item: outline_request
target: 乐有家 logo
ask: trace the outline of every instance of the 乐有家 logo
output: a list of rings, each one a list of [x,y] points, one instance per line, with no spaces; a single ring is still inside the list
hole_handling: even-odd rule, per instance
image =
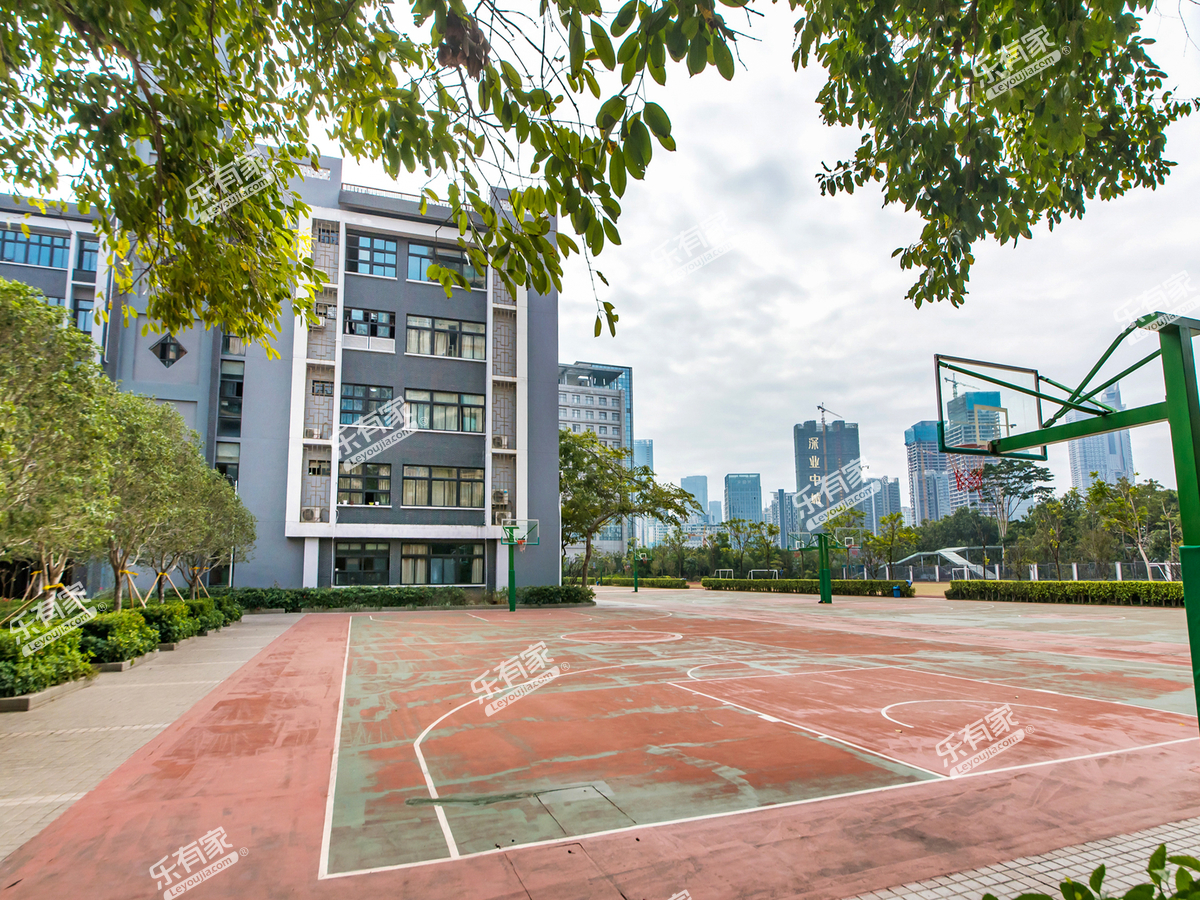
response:
[[[551,668],[546,666],[555,661],[549,657],[545,642],[539,641],[520,653],[481,675],[471,682],[473,692],[485,694],[480,700],[489,699],[497,693],[495,686],[500,680],[504,681],[509,692],[486,706],[485,713],[489,717],[501,709],[553,680],[569,669],[569,663],[564,662]],[[530,679],[514,687],[513,683],[518,677]],[[488,680],[487,675],[494,670],[499,678]]]
[[[953,738],[961,732],[954,732],[936,745],[937,754],[943,758],[943,768],[958,761],[960,749],[967,743],[971,746],[970,756],[964,750],[962,755],[967,758],[950,769],[951,777],[964,774],[1002,752],[1017,744],[1035,729],[1027,725],[1014,731],[1013,727],[1019,724],[1013,717],[1013,712],[1008,704],[1004,704],[985,716],[961,730],[962,740],[955,743]],[[984,750],[978,748],[986,743]]]

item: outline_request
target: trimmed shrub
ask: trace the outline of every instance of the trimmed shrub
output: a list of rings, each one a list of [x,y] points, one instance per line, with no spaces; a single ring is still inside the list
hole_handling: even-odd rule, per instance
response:
[[[659,588],[688,589],[688,582],[684,579],[664,576],[654,577],[638,577],[638,587]],[[632,576],[606,576],[602,580],[604,585],[632,587],[634,583]],[[577,585],[581,580],[577,577],[564,579],[564,583]],[[589,584],[595,585],[595,577],[589,579]]]
[[[945,595],[947,599],[984,600],[993,602],[1066,603],[1183,607],[1183,587],[1181,582],[1105,581],[1039,581],[1033,582],[966,580],[954,580]]]
[[[594,592],[586,586],[572,585],[551,585],[547,586],[529,586],[517,588],[517,602],[534,605],[549,605],[571,603],[586,603],[593,602]],[[506,602],[507,594],[498,590],[496,594],[502,598],[502,602]]]
[[[815,579],[720,579],[707,577],[700,580],[704,589],[755,592],[769,592],[807,594],[819,594],[819,581]],[[884,580],[834,579],[832,583],[832,594],[847,596],[893,596],[893,586],[899,586],[902,597],[915,597],[915,590],[905,580]]]
[[[218,595],[214,595],[213,601],[221,612],[227,625],[241,620],[243,615],[243,609],[236,600],[226,594]]]
[[[223,614],[218,608],[214,600],[207,598],[201,598],[194,600],[187,600],[188,616],[199,623],[199,630],[211,630],[221,627],[225,624],[225,618]]]
[[[101,663],[118,662],[134,659],[156,648],[159,642],[159,633],[147,624],[142,614],[136,608],[117,612],[97,615],[81,627],[82,637],[80,643],[81,652],[93,661]]]
[[[412,606],[419,607],[458,606],[467,605],[468,591],[460,587],[407,586],[403,587],[353,587],[296,589],[278,588],[238,588],[212,591],[214,599],[223,598],[238,605],[242,609],[270,609],[281,608],[288,612],[298,612],[304,608],[336,609],[341,608],[371,608]]]
[[[28,657],[21,654],[21,644],[15,633],[6,629],[0,632],[0,696],[11,697],[40,691],[53,686],[91,675],[94,669],[80,649],[81,631],[77,627]],[[29,628],[28,636],[32,638],[49,631],[50,627],[40,626]]]
[[[170,603],[162,604],[152,603],[137,610],[143,617],[147,624],[158,632],[160,643],[175,643],[194,636],[200,628],[200,623],[195,619],[190,617],[188,606],[182,603]]]

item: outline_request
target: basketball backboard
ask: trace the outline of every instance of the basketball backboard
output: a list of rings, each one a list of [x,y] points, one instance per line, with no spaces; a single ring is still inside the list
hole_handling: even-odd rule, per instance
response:
[[[946,453],[985,455],[1003,455],[1017,458],[1046,460],[1046,446],[1002,454],[992,452],[991,441],[1036,431],[1042,427],[1041,405],[1042,383],[1038,370],[940,355],[935,355],[937,396],[939,409],[938,428],[939,450]]]
[[[535,546],[540,543],[538,530],[539,520],[535,519],[526,520],[508,519],[501,522],[502,535],[500,541],[501,545]]]

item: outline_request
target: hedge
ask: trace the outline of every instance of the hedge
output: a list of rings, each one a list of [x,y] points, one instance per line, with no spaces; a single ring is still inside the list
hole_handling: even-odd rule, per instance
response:
[[[705,589],[714,590],[808,594],[819,594],[819,581],[815,579],[722,579],[705,577],[700,582]],[[834,579],[832,583],[832,593],[838,595],[893,596],[893,586],[899,586],[902,597],[915,597],[915,591],[905,580],[888,580]]]
[[[214,630],[223,626],[226,620],[224,615],[217,606],[214,600],[210,598],[201,598],[194,600],[190,599],[186,601],[189,617],[196,620],[199,625],[199,630],[203,631]]]
[[[576,585],[551,585],[547,586],[535,586],[517,587],[517,602],[533,605],[543,605],[585,603],[594,602],[594,592],[589,587]],[[507,596],[506,591],[498,590],[495,596],[502,602],[506,602]]]
[[[80,648],[84,655],[95,662],[105,663],[131,660],[155,649],[160,641],[160,636],[157,630],[146,624],[145,618],[136,608],[118,612],[99,614],[81,626],[82,637],[80,643]]]
[[[243,609],[235,599],[226,594],[213,597],[213,601],[221,612],[225,620],[225,624],[230,624],[240,621],[243,615]]]
[[[38,692],[49,687],[91,675],[94,669],[80,648],[81,630],[76,628],[27,657],[22,655],[17,633],[6,629],[0,633],[0,696],[9,697]],[[38,625],[29,629],[28,636],[33,638],[49,630],[49,626]]]
[[[652,577],[638,577],[638,587],[687,589],[689,583],[684,579],[664,576]],[[634,585],[634,579],[630,576],[606,576],[602,578],[603,585],[631,587]],[[564,579],[564,583],[571,584],[578,584],[580,579],[576,577]],[[595,585],[595,578],[589,578],[589,584]]]
[[[449,586],[443,587],[414,586],[410,587],[355,587],[290,589],[284,588],[238,588],[212,591],[214,599],[232,601],[244,609],[282,609],[288,612],[298,612],[304,608],[377,608],[381,607],[467,605],[468,592],[460,587]]]
[[[136,611],[142,615],[148,625],[158,631],[160,643],[177,643],[193,636],[200,630],[200,623],[189,615],[189,607],[183,603],[152,603],[143,608],[137,608]]]
[[[1038,581],[1034,582],[967,580],[954,580],[945,594],[946,599],[976,600],[1039,603],[1068,603],[1183,607],[1183,588],[1181,582],[1105,581]]]

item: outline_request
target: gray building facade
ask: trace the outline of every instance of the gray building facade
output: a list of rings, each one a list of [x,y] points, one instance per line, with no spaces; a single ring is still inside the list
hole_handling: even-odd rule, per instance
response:
[[[793,430],[796,477],[796,492],[802,492],[822,483],[825,477],[860,457],[859,435],[858,424],[838,420],[828,423],[819,423],[813,419],[801,424],[795,425]]]
[[[134,313],[125,325],[119,312],[103,324],[82,310],[98,283],[109,283],[102,252],[89,275],[77,267],[0,265],[0,276],[33,284],[72,310],[76,325],[93,334],[106,372],[127,390],[173,404],[201,438],[208,461],[228,476],[257,520],[258,539],[252,558],[238,565],[233,579],[238,586],[320,587],[358,584],[504,586],[508,557],[499,543],[504,518],[539,519],[540,544],[522,554],[517,567],[518,584],[556,584],[559,580],[557,361],[557,294],[522,290],[514,298],[491,272],[475,273],[454,240],[446,240],[446,208],[420,209],[419,197],[341,182],[341,159],[322,157],[320,173],[311,170],[291,183],[312,210],[298,231],[327,280],[316,301],[318,324],[310,328],[298,310],[284,310],[273,346],[279,358],[216,329],[144,335],[146,296],[117,298]],[[360,422],[386,404],[402,404],[415,428],[412,435],[357,466],[341,463],[353,442],[370,436]],[[0,210],[38,234],[67,241],[66,256],[49,262],[83,259],[89,222]],[[446,294],[425,272],[431,262],[461,271],[472,286]],[[503,214],[505,200],[498,193],[492,203]]]
[[[1131,482],[1135,481],[1129,430],[1123,430],[1070,441],[1067,445],[1071,470],[1072,486],[1083,493],[1098,479],[1114,485],[1122,476]],[[1118,383],[1106,389],[1099,397],[1100,401],[1118,411],[1125,409]],[[1072,409],[1064,418],[1065,423],[1095,418]]]
[[[689,519],[689,524],[710,524],[707,476],[686,476],[681,479],[681,489],[690,492],[704,512],[693,514]]]
[[[762,522],[763,509],[760,474],[727,474],[724,486],[724,508],[726,520],[740,519],[750,522]]]

